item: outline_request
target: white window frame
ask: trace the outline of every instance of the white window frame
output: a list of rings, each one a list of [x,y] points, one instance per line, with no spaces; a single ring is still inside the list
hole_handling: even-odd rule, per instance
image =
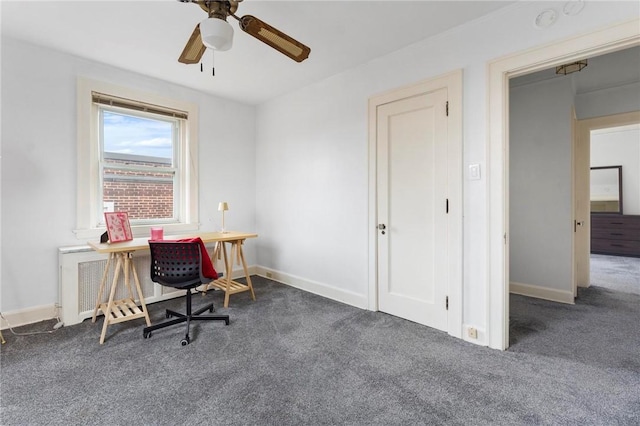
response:
[[[76,237],[83,240],[97,238],[105,231],[104,224],[100,224],[99,200],[101,200],[102,180],[100,169],[101,148],[99,143],[100,131],[98,108],[92,101],[92,93],[96,92],[153,105],[159,105],[188,113],[188,119],[181,128],[179,155],[179,175],[180,188],[175,189],[179,199],[176,214],[178,223],[162,223],[166,234],[194,231],[199,229],[198,204],[199,183],[198,162],[198,109],[196,104],[163,97],[107,83],[79,77],[77,83],[77,190]],[[143,237],[149,235],[152,224],[132,224],[133,237]]]

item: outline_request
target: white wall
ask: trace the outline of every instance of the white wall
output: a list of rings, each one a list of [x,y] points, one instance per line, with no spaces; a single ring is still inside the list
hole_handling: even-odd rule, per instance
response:
[[[626,50],[593,57],[588,59],[588,66],[581,72],[572,74],[576,80],[578,88],[576,98],[576,115],[579,120],[640,110],[640,47],[635,47]]]
[[[255,231],[255,108],[204,94],[179,86],[86,60],[9,39],[2,38],[2,55],[2,275],[0,308],[4,312],[54,304],[58,301],[58,247],[87,243],[77,240],[72,231],[76,225],[76,78],[81,76],[199,104],[200,221],[204,230],[211,230],[220,225],[217,202],[227,200],[231,209],[226,216],[227,227],[249,231]],[[248,241],[246,253],[250,264],[256,263],[255,246]]]
[[[635,82],[629,84],[578,94],[576,96],[576,115],[579,120],[640,110],[640,83]],[[637,63],[635,66],[640,67]]]
[[[592,132],[591,137],[591,167],[606,166],[615,166],[622,165],[623,195],[623,214],[640,215],[640,130],[636,125],[633,129],[626,126],[622,128],[616,128]]]
[[[570,76],[514,88],[510,90],[509,153],[509,184],[510,282],[565,291],[571,300],[573,293],[572,270],[572,242],[573,234],[572,199],[572,171],[571,127],[574,95]]]
[[[264,104],[258,108],[257,142],[257,201],[259,242],[258,263],[266,267],[293,274],[313,284],[315,288],[328,293],[354,293],[366,300],[368,288],[367,169],[367,99],[375,94],[442,74],[461,67],[464,71],[464,170],[470,163],[479,163],[483,169],[481,181],[464,181],[464,255],[463,322],[484,329],[487,324],[488,271],[486,254],[488,247],[487,224],[487,172],[484,168],[488,143],[486,131],[487,113],[487,62],[504,55],[590,31],[610,23],[622,21],[638,15],[638,5],[634,2],[610,3],[588,2],[580,16],[568,17],[561,14],[563,2],[526,2],[497,12],[488,17],[424,41]],[[537,14],[550,6],[560,13],[556,24],[547,30],[536,29],[532,24]]]

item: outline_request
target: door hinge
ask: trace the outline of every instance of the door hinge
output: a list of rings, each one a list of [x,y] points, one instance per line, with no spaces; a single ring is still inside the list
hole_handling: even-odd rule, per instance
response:
[[[446,115],[448,118],[449,114],[449,103],[447,100],[446,105]]]
[[[446,212],[448,215],[449,211],[449,201],[450,200],[446,199]]]
[[[449,298],[450,297],[446,296],[446,310],[450,309],[449,308]]]

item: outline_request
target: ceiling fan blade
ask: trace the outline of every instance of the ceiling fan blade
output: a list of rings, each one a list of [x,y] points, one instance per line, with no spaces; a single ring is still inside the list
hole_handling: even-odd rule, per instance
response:
[[[250,15],[246,15],[239,20],[241,29],[254,37],[284,54],[297,62],[301,62],[309,56],[310,48],[255,17]]]
[[[202,42],[199,25],[199,23],[195,28],[179,58],[178,61],[185,64],[191,64],[198,63],[205,52],[206,48]]]

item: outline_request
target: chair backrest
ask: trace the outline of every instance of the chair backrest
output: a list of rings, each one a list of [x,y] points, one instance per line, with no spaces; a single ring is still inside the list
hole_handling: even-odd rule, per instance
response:
[[[156,282],[162,285],[178,288],[187,288],[210,282],[212,280],[202,275],[202,263],[200,246],[198,242],[151,241],[149,241],[151,256],[151,261],[150,274],[152,281]]]

